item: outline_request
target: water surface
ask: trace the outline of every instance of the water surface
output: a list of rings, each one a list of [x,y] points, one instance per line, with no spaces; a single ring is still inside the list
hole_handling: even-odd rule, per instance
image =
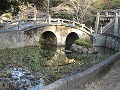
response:
[[[62,51],[65,48],[63,47],[56,47],[50,46],[46,46],[41,49],[40,47],[28,47],[13,49],[1,49],[0,52],[0,88],[1,90],[6,89],[10,89],[11,87],[11,90],[16,89],[23,90],[21,89],[34,90],[39,90],[44,86],[53,82],[58,79],[66,77],[77,73],[81,71],[83,71],[92,66],[100,62],[111,55],[115,53],[115,51],[102,47],[96,47],[98,54],[81,54],[73,52],[74,53],[66,53]]]

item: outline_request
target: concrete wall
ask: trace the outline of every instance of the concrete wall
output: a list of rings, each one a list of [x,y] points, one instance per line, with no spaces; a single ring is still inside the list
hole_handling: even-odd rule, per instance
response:
[[[111,67],[114,63],[115,62],[120,58],[120,52],[117,53],[111,56],[105,60],[98,64],[93,66],[93,67],[90,68],[86,70],[75,75],[69,76],[69,77],[58,80],[53,83],[42,88],[41,90],[85,90],[87,87],[87,90],[89,90],[90,86],[94,85],[95,83],[101,79],[101,77],[103,77]]]
[[[115,36],[110,34],[102,34],[104,35],[96,34],[91,35],[93,36],[93,45],[96,46],[104,46],[108,48],[113,49],[117,51],[120,51],[120,37]]]
[[[94,46],[105,46],[105,43],[106,37],[99,34],[93,34],[92,37],[92,41]]]

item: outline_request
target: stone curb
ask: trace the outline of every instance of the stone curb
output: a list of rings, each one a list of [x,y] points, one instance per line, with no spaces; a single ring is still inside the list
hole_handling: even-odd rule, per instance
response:
[[[77,74],[70,76],[66,78],[60,79],[51,84],[48,85],[43,87],[41,90],[84,90],[87,86],[87,88],[94,84],[102,78],[110,69],[114,63],[115,62],[120,59],[120,52],[117,53],[109,57],[103,61],[98,64],[97,64],[86,70]]]

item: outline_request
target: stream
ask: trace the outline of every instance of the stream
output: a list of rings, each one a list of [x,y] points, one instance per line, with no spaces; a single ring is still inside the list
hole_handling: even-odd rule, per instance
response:
[[[98,52],[97,54],[80,54],[75,52],[69,53],[62,52],[65,47],[46,46],[41,49],[40,47],[26,47],[14,49],[0,49],[0,90],[39,90],[44,86],[49,84],[61,78],[67,77],[71,75],[73,75],[79,72],[83,71],[92,66],[100,62],[111,55],[115,53],[116,52],[112,50],[107,48],[101,47],[96,47],[96,48]]]

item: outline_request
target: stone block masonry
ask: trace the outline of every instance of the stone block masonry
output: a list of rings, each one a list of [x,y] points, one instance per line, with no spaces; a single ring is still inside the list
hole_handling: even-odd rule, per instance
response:
[[[0,33],[0,48],[11,48],[24,47],[24,32],[22,31],[11,31],[13,32],[10,31],[8,32]]]
[[[111,49],[113,49],[117,51],[120,51],[120,37],[118,37],[111,35],[105,35],[106,37],[105,46]]]
[[[0,49],[3,48],[15,48],[29,46],[38,46],[40,42],[38,41],[42,40],[44,41],[48,39],[49,42],[52,41],[52,44],[59,46],[62,46],[66,44],[66,43],[70,43],[76,39],[81,38],[88,38],[92,35],[87,33],[86,34],[85,30],[81,29],[79,29],[67,26],[55,25],[51,25],[47,26],[40,26],[32,27],[27,29],[19,30],[11,30],[0,32]],[[72,38],[73,37],[75,38]]]

